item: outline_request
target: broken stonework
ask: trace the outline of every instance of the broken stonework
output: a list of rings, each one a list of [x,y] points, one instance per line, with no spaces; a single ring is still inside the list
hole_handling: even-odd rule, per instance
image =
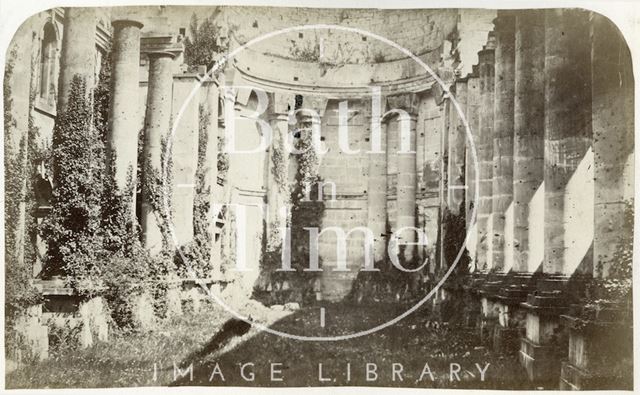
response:
[[[182,308],[181,291],[178,285],[171,284],[168,289],[166,294],[167,306],[166,318],[169,318],[182,315]]]
[[[104,299],[101,297],[95,297],[81,303],[79,307],[79,314],[83,324],[83,331],[87,331],[88,335],[94,340],[103,342],[108,340],[109,327],[108,322],[108,315]]]
[[[151,297],[146,292],[133,297],[132,320],[137,328],[142,331],[148,331],[154,328],[156,321],[154,313],[153,303]]]
[[[37,359],[42,360],[47,359],[49,354],[48,333],[47,326],[41,324],[42,310],[42,305],[30,306],[25,313],[16,320],[15,329],[27,349],[27,352]]]
[[[193,313],[197,313],[200,311],[202,303],[201,304],[203,295],[199,287],[197,285],[189,289],[184,292],[185,297],[184,298],[190,305]]]

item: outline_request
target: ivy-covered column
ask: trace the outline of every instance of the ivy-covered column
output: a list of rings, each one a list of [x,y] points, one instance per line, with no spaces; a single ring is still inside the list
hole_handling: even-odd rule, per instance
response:
[[[204,145],[205,149],[202,166],[201,180],[204,193],[208,194],[208,211],[205,213],[197,213],[197,215],[206,215],[206,219],[208,226],[208,235],[210,239],[209,263],[215,273],[219,272],[220,268],[220,262],[219,258],[214,251],[218,249],[215,244],[217,213],[215,213],[215,205],[222,203],[217,201],[215,192],[217,184],[218,168],[218,134],[219,128],[218,124],[219,110],[219,89],[216,81],[212,81],[202,85],[206,93],[203,105],[203,112],[201,121],[206,123],[200,126],[203,128],[203,134],[199,137],[205,141],[200,141],[200,146]]]
[[[163,246],[163,235],[160,227],[168,219],[163,200],[170,191],[169,180],[165,179],[163,184],[163,160],[168,153],[165,150],[166,139],[170,131],[171,125],[171,106],[173,77],[172,64],[177,52],[163,51],[153,51],[147,53],[149,60],[149,79],[145,119],[144,144],[144,167],[142,213],[142,236],[144,246],[150,253],[157,253],[161,251]]]
[[[125,19],[112,21],[112,25],[114,29],[112,55],[113,59],[112,74],[112,87],[109,120],[108,152],[116,184],[120,193],[131,192],[132,210],[135,210],[135,184],[137,164],[138,138],[138,107],[131,103],[138,103],[139,83],[140,39],[140,31],[143,25],[137,21]],[[129,187],[131,191],[125,191]]]
[[[196,189],[196,174],[198,163],[199,117],[199,101],[197,96],[191,97],[194,88],[199,82],[198,75],[190,73],[185,73],[173,76],[172,105],[172,126],[173,132],[170,136],[170,145],[172,164],[171,174],[172,184],[172,202],[173,216],[172,221],[175,239],[179,245],[185,245],[193,241],[194,235],[194,213],[193,208]]]
[[[286,142],[289,136],[289,107],[293,107],[294,97],[286,94],[274,93],[270,99],[270,106],[269,121],[272,131],[272,141],[269,149],[267,183],[268,222],[267,231],[267,252],[278,252],[282,245],[282,235],[280,230],[290,221],[290,210],[287,210],[287,217],[283,218],[283,210],[289,203],[290,197],[289,174],[290,153],[286,150]]]
[[[96,58],[95,38],[96,34],[96,9],[91,7],[70,7],[65,9],[64,25],[65,29],[62,41],[62,47],[60,59],[60,70],[58,86],[58,99],[57,108],[58,114],[66,109],[72,81],[77,74],[85,81],[87,96],[91,95],[95,84]]]

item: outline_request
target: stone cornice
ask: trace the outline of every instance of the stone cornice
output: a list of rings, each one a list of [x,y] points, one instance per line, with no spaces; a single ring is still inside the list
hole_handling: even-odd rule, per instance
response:
[[[159,54],[166,54],[174,57],[180,54],[184,49],[183,45],[177,42],[175,36],[169,35],[146,35],[141,38],[141,52],[148,55]]]
[[[321,96],[331,99],[347,98],[362,98],[371,96],[371,86],[380,86],[383,95],[390,95],[411,92],[415,93],[429,90],[436,80],[425,71],[414,60],[401,60],[376,64],[348,64],[337,66],[330,66],[315,62],[303,62],[278,58],[248,49],[237,55],[232,64],[243,81],[270,92],[287,92],[304,95]],[[266,67],[252,68],[255,63]]]

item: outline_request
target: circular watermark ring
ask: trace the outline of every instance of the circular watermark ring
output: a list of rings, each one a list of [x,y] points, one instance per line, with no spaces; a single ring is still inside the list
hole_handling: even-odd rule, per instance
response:
[[[189,104],[194,98],[204,82],[221,69],[223,65],[242,51],[260,42],[286,33],[300,31],[316,29],[330,29],[344,31],[362,35],[378,40],[400,51],[420,65],[443,88],[443,94],[448,96],[453,104],[465,128],[465,134],[468,142],[473,163],[476,170],[474,174],[474,198],[477,202],[479,198],[479,173],[477,165],[477,154],[469,124],[459,103],[446,85],[430,67],[417,56],[407,49],[388,39],[371,32],[357,28],[326,24],[313,24],[296,26],[274,31],[260,36],[250,40],[224,56],[215,63],[200,82],[195,86],[181,107],[172,126],[167,145],[169,151],[171,150],[175,133],[180,120]],[[454,270],[463,254],[471,232],[467,230],[464,241],[454,260],[440,281],[432,288],[430,292],[414,305],[398,316],[388,321],[369,329],[339,336],[304,336],[283,332],[254,321],[239,313],[229,306],[217,295],[210,290],[189,264],[188,259],[179,248],[177,250],[189,273],[193,280],[204,289],[206,293],[228,312],[237,318],[263,331],[287,338],[303,341],[337,341],[351,339],[371,334],[390,326],[407,317],[435,295]],[[162,168],[162,184],[166,186],[169,155],[166,154]],[[167,218],[171,218],[169,205],[166,194],[163,194],[163,205]],[[178,239],[171,225],[169,230],[174,243],[178,245]],[[475,204],[471,209],[471,223],[475,222],[476,216],[476,209]]]

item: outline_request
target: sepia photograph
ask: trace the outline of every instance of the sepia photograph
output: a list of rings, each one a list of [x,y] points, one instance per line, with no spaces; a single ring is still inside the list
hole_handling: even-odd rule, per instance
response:
[[[380,2],[377,7],[356,5],[310,6],[300,2],[257,5],[177,5],[165,0],[154,5],[76,6],[52,0],[2,30],[3,118],[4,387],[10,389],[146,388],[149,394],[176,387],[340,387],[493,390],[634,390],[633,265],[634,261],[635,83],[632,61],[640,37],[626,34],[610,17],[588,8],[524,4],[518,8],[460,8],[452,1],[401,6]],[[1,21],[22,5],[10,0]],[[628,5],[629,12],[640,16],[639,6]]]

